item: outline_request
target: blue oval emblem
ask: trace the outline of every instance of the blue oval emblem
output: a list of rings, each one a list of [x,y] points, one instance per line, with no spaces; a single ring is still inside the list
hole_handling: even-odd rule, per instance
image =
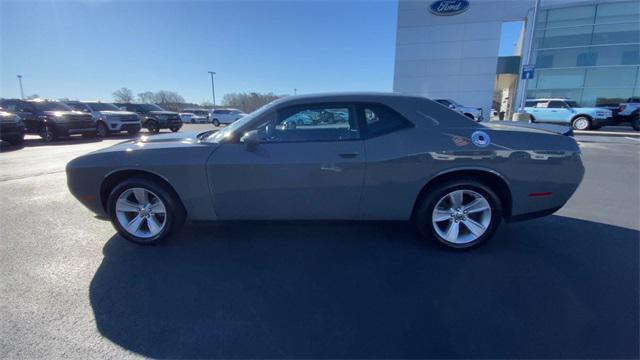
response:
[[[471,138],[473,144],[479,147],[488,147],[491,141],[489,136],[486,132],[482,131],[474,131],[476,132],[472,133]]]
[[[469,1],[465,0],[439,0],[434,2],[430,5],[429,10],[432,14],[440,16],[447,16],[456,15],[464,12],[468,9],[469,5]]]

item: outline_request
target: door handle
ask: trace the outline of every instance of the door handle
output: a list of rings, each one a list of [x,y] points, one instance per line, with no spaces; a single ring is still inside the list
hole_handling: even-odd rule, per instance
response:
[[[355,152],[351,153],[340,153],[339,156],[343,158],[354,158],[358,156],[359,154],[358,152]]]

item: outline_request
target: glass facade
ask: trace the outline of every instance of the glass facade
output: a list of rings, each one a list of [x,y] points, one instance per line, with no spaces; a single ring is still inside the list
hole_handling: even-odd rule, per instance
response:
[[[589,106],[620,103],[633,96],[640,96],[640,2],[634,0],[618,2],[545,9],[539,11],[534,34],[534,54],[536,73],[534,78],[527,82],[527,98],[554,97],[563,97],[576,101],[583,106]]]

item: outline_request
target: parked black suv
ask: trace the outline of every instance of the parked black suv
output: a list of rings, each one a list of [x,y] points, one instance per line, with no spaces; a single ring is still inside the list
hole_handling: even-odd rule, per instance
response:
[[[182,122],[178,113],[164,110],[159,106],[155,104],[116,103],[115,105],[121,109],[124,110],[138,113],[142,118],[142,126],[152,133],[158,133],[162,129],[168,128],[173,132],[177,132],[182,126]]]
[[[0,139],[8,142],[14,145],[18,146],[23,143],[26,130],[24,124],[19,116],[5,111],[0,107]]]
[[[74,111],[66,105],[60,102],[52,101],[22,100],[12,99],[0,100],[0,106],[7,111],[14,113],[20,116],[26,128],[26,133],[40,135],[45,142],[49,142],[54,140],[59,137],[68,136],[74,134],[81,134],[85,137],[96,137],[96,123],[90,114],[86,114]]]

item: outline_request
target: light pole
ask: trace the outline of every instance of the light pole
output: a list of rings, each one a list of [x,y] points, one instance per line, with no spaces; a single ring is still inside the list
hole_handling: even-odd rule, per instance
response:
[[[294,95],[297,95],[297,88],[294,88]]]
[[[528,41],[528,47],[526,57],[524,63],[525,64],[521,64],[519,77],[522,77],[522,69],[524,65],[530,65],[531,59],[532,58],[533,44],[535,37],[535,31],[537,16],[539,9],[540,4],[540,0],[536,0],[534,5],[533,16],[532,14],[530,34]],[[519,111],[523,110],[526,104],[527,92],[527,78],[524,78],[522,84],[521,90],[522,92],[520,98]]]
[[[24,99],[24,95],[22,81],[22,75],[17,75],[18,80],[19,82],[21,97],[21,99]]]
[[[213,77],[216,73],[212,71],[208,71],[211,77],[212,97],[213,101],[213,108],[215,109],[216,104],[215,95],[214,78],[215,77]]]

